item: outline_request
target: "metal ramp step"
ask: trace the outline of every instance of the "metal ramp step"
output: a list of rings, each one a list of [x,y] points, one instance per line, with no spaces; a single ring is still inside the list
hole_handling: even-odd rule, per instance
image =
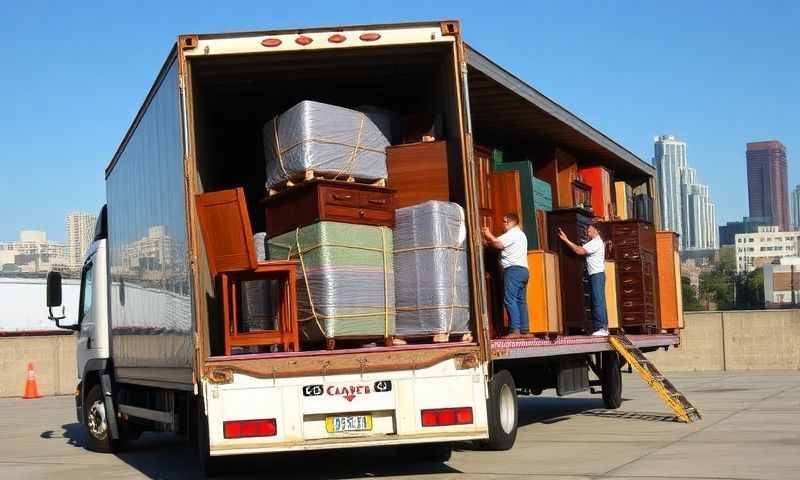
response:
[[[608,337],[609,342],[612,346],[637,372],[640,376],[665,402],[675,413],[682,422],[689,423],[701,419],[700,413],[691,403],[655,366],[625,335],[613,335]]]

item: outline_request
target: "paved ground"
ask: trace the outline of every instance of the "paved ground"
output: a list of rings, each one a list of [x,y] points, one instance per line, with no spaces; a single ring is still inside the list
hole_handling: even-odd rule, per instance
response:
[[[671,378],[703,412],[705,418],[692,426],[673,422],[660,401],[634,376],[624,375],[626,400],[619,411],[605,411],[596,396],[586,395],[557,399],[546,397],[527,398],[522,401],[521,427],[515,448],[507,452],[485,452],[472,450],[470,444],[461,445],[447,464],[407,464],[393,449],[344,451],[315,454],[256,457],[239,462],[229,478],[401,478],[452,479],[456,478],[495,479],[503,478],[568,479],[793,479],[800,478],[800,371],[782,372],[713,373],[673,374]],[[145,435],[129,452],[116,456],[90,453],[81,446],[84,436],[74,419],[72,397],[52,397],[35,400],[0,399],[0,475],[4,478],[38,479],[133,478],[184,479],[198,476],[190,450],[173,436]]]

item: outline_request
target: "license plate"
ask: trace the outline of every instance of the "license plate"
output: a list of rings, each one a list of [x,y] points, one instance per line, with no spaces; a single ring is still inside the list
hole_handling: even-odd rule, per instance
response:
[[[347,415],[345,416],[330,416],[326,417],[326,428],[329,433],[372,431],[372,415]]]

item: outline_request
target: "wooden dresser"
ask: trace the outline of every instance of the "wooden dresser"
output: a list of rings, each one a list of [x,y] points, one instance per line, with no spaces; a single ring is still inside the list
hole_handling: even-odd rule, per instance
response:
[[[563,320],[558,257],[555,253],[542,250],[530,250],[527,255],[530,276],[527,286],[527,300],[529,319],[529,332],[535,334],[548,334],[555,335],[563,333]]]
[[[683,306],[680,267],[680,259],[678,251],[678,234],[668,231],[658,231],[656,235],[656,246],[658,285],[659,329],[670,330],[683,328]]]
[[[591,316],[591,300],[590,295],[591,289],[585,265],[585,258],[574,253],[558,236],[558,228],[562,229],[572,241],[580,245],[588,241],[587,230],[592,221],[592,212],[576,208],[558,209],[549,212],[547,217],[548,239],[550,249],[558,254],[564,329],[566,334],[585,334],[592,333],[593,327]]]
[[[606,243],[610,242],[610,259],[616,260],[619,277],[619,293],[620,327],[633,331],[644,332],[653,332],[658,324],[658,289],[656,259],[656,238],[654,226],[650,223],[638,220],[621,220],[619,221],[604,222],[600,224],[601,235]]]
[[[319,179],[303,183],[261,201],[265,207],[267,236],[271,238],[297,228],[321,221],[332,221],[368,225],[394,227],[394,190],[357,183],[326,180]]]

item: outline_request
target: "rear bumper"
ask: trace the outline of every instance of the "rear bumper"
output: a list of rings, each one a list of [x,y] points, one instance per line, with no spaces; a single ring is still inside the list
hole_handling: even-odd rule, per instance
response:
[[[315,450],[461,441],[488,438],[485,369],[482,365],[467,367],[455,359],[450,359],[423,369],[399,371],[268,379],[261,379],[237,373],[232,374],[231,383],[217,384],[203,382],[203,396],[207,413],[210,454],[214,456],[289,451]],[[244,421],[273,418],[276,430],[272,436],[248,438],[225,438],[224,422]],[[471,423],[422,427],[422,411],[432,409],[465,408],[472,408]],[[333,417],[362,415],[371,417],[369,431],[335,433],[332,425]]]

